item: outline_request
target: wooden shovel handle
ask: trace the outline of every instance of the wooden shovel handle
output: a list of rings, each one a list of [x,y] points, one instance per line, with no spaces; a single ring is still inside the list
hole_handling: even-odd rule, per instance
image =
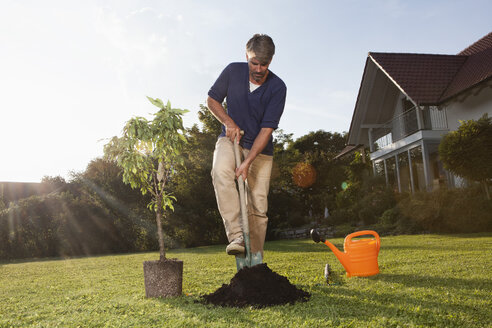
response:
[[[246,257],[251,255],[250,249],[249,226],[248,216],[246,204],[245,185],[242,175],[238,176],[238,184],[240,203],[241,217],[243,232],[246,251]],[[241,159],[240,155],[239,146],[237,142],[237,137],[234,143],[234,150],[236,165],[237,169],[241,164]],[[243,135],[243,131],[242,132]]]

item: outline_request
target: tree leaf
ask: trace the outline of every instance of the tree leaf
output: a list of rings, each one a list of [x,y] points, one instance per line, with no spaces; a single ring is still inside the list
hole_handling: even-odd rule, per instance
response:
[[[148,99],[151,103],[160,108],[164,108],[164,105],[161,99],[158,98],[154,99],[150,97],[147,96]]]

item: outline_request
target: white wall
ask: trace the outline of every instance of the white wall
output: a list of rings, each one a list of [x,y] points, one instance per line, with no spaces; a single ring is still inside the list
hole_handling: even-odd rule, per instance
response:
[[[492,85],[490,84],[481,90],[477,89],[473,89],[464,95],[457,97],[457,100],[447,104],[446,107],[448,126],[450,130],[457,130],[460,125],[459,120],[478,120],[484,113],[488,113],[489,117],[492,117]]]

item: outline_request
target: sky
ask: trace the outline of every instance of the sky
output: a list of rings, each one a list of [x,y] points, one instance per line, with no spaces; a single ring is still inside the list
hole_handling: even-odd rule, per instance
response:
[[[265,33],[272,37],[276,46],[276,53],[269,69],[284,80],[288,89],[285,109],[279,127],[296,139],[313,131],[348,132],[368,52],[387,52],[455,54],[492,31],[492,0],[453,1],[443,0],[302,1],[280,0],[267,1],[201,0],[83,0],[0,0],[0,181],[39,182],[45,176],[61,176],[70,181],[70,173],[84,171],[90,161],[103,155],[103,147],[113,135],[119,136],[126,121],[135,116],[150,117],[157,110],[145,96],[171,101],[172,107],[190,110],[183,118],[186,128],[199,123],[197,113],[206,100],[209,89],[227,63],[245,61],[245,44],[254,33]]]

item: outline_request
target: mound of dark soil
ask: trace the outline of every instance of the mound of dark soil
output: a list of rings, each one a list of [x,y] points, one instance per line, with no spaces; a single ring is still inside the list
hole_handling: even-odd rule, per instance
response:
[[[226,307],[241,307],[252,306],[256,308],[261,308],[269,306],[287,304],[292,304],[298,301],[306,301],[311,297],[309,293],[297,288],[289,282],[287,278],[274,272],[265,263],[250,267],[246,267],[240,270],[231,280],[230,284],[224,284],[214,292],[210,294],[202,296],[203,302]]]

